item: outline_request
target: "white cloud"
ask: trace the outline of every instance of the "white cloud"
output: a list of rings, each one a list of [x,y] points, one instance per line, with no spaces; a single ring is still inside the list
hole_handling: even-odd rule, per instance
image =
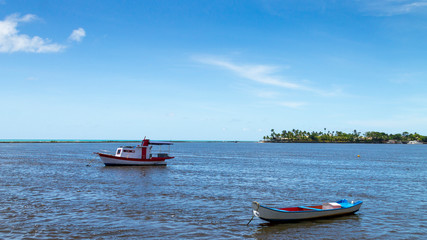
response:
[[[74,30],[73,31],[69,37],[69,40],[79,42],[86,36],[86,33],[84,29],[83,28],[79,28]]]
[[[37,36],[31,37],[24,34],[20,34],[17,29],[18,23],[29,22],[38,18],[34,15],[30,14],[25,15],[21,17],[17,14],[12,15],[8,16],[2,21],[0,21],[0,52],[32,52],[39,53],[52,52],[56,52],[60,51],[66,47],[59,44],[54,43],[50,43],[50,39],[43,39]]]
[[[226,69],[231,71],[240,76],[260,83],[282,87],[292,89],[305,89],[305,87],[301,85],[280,79],[280,77],[273,75],[278,71],[279,67],[264,65],[240,65],[233,63],[229,61],[212,58],[196,58],[197,61],[206,64],[218,66]]]
[[[230,61],[225,60],[221,60],[213,57],[195,57],[194,59],[199,62],[206,64],[220,67],[228,70],[232,72],[241,77],[260,83],[273,86],[294,90],[299,90],[311,92],[321,95],[326,96],[331,96],[341,94],[341,89],[336,89],[332,91],[325,91],[308,87],[300,83],[296,83],[292,81],[286,80],[286,77],[280,76],[276,74],[281,68],[276,66],[262,65],[249,65],[237,64]]]

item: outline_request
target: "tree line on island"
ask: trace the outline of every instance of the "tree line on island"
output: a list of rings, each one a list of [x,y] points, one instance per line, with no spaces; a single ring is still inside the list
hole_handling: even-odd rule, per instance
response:
[[[325,143],[416,143],[427,142],[427,136],[423,136],[417,133],[412,133],[406,132],[394,134],[388,134],[383,132],[369,131],[362,134],[356,130],[351,133],[345,133],[341,131],[326,131],[325,127],[324,132],[308,131],[302,131],[297,129],[293,129],[290,131],[284,130],[277,134],[274,129],[271,129],[271,134],[263,137],[263,142],[280,142],[285,143],[296,142],[300,143],[304,142]]]

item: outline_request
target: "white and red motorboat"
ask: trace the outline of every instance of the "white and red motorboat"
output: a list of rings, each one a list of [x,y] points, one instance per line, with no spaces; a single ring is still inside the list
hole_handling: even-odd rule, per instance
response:
[[[122,146],[117,148],[115,155],[108,154],[97,152],[94,154],[98,154],[101,159],[106,166],[132,166],[155,165],[167,165],[165,160],[175,158],[168,155],[168,151],[162,151],[161,146],[166,145],[173,145],[169,142],[163,142],[151,141],[148,139],[144,139],[141,145],[133,146]],[[153,150],[153,145],[159,148],[157,150]]]

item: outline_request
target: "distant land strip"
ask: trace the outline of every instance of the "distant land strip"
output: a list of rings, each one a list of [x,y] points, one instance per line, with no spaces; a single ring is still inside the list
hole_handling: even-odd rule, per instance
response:
[[[289,131],[285,130],[281,132],[277,133],[272,128],[270,135],[264,136],[261,142],[266,143],[378,143],[401,144],[420,144],[427,143],[427,136],[425,136],[415,133],[404,132],[395,134],[388,134],[383,132],[369,131],[362,134],[356,130],[351,133],[345,133],[341,131],[330,131],[325,128],[324,131],[316,132],[302,131],[297,129],[293,129]]]

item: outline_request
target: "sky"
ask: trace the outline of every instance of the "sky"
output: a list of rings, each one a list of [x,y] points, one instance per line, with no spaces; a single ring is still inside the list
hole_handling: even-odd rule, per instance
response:
[[[239,1],[219,0],[177,1],[173,0],[155,1],[96,1],[0,0],[0,139],[115,139],[120,140],[148,138],[160,140],[240,140],[257,141],[274,129],[278,132],[284,130],[329,131],[358,132],[377,131],[389,133],[415,132],[427,136],[427,0],[356,0],[352,1],[320,0],[255,0]]]

